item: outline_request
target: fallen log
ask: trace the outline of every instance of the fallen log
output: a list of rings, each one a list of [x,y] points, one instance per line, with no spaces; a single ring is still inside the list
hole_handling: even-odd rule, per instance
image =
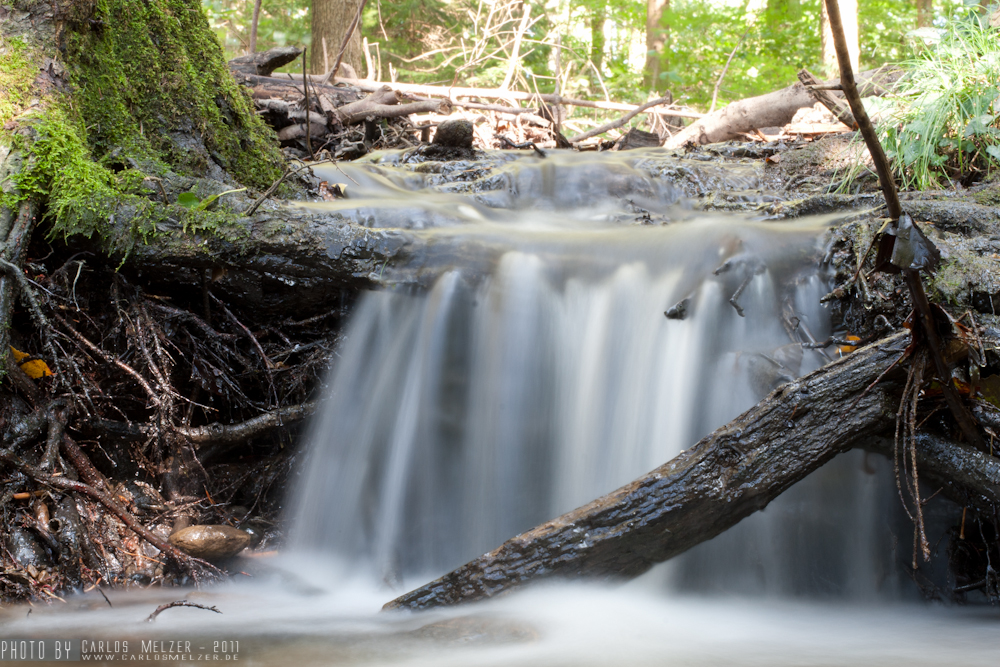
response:
[[[687,451],[643,477],[599,499],[515,537],[494,550],[428,584],[386,603],[385,609],[424,609],[493,597],[537,580],[557,576],[565,578],[620,579],[637,576],[651,567],[717,535],[756,511],[838,454],[859,445],[893,426],[896,410],[887,379],[871,390],[866,389],[897,360],[909,341],[908,333],[898,333],[781,387],[749,411],[709,435]]]
[[[973,507],[991,515],[1000,504],[1000,459],[985,453],[967,444],[947,440],[930,433],[921,433],[916,436],[916,458],[922,481],[937,489],[959,505]],[[862,446],[864,450],[884,455],[892,460],[895,455],[895,444],[892,438],[877,437],[865,441]]]
[[[811,90],[799,81],[791,86],[759,96],[733,102],[718,111],[703,117],[666,140],[664,147],[670,149],[680,149],[689,144],[700,145],[731,140],[759,128],[783,126],[789,123],[799,109],[813,106],[816,101]],[[886,92],[885,85],[890,85],[899,78],[898,71],[889,69],[878,69],[857,74],[863,95],[880,95]]]
[[[702,145],[735,139],[744,134],[763,127],[779,127],[788,124],[800,108],[813,106],[814,100],[809,91],[800,83],[796,83],[791,86],[763,95],[732,102],[722,109],[700,119],[666,140],[664,147],[670,149],[679,149],[689,144]]]

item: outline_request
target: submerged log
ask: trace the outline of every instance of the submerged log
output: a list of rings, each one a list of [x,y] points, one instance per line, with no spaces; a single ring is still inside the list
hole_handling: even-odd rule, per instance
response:
[[[494,550],[428,584],[390,601],[384,608],[422,609],[493,597],[536,580],[557,576],[566,578],[621,579],[634,576],[717,535],[756,511],[838,454],[859,445],[893,426],[896,407],[887,389],[892,383],[887,379],[871,390],[866,389],[898,359],[908,342],[908,334],[898,333],[781,387],[752,409],[699,441],[694,447],[643,477],[599,499],[515,537]]]

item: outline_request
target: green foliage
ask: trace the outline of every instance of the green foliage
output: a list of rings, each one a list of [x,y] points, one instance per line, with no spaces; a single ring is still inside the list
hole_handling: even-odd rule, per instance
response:
[[[708,106],[715,85],[731,52],[736,51],[720,90],[719,104],[756,95],[789,85],[795,81],[797,71],[803,67],[815,68],[820,57],[819,20],[819,0],[790,1],[779,3],[772,1],[760,17],[747,16],[745,7],[719,6],[705,0],[676,0],[672,5],[668,20],[671,26],[669,74],[677,83],[673,86],[675,97],[680,96],[697,106]]]
[[[897,95],[872,103],[879,117],[880,139],[896,169],[904,187],[921,189],[941,186],[951,180],[975,181],[1000,166],[1000,125],[997,83],[1000,79],[1000,36],[997,29],[991,28],[978,11],[974,10],[965,17],[952,21],[939,42],[903,65],[908,72],[897,88]]]
[[[33,58],[30,47],[21,39],[17,38],[5,39],[0,35],[0,128],[15,116],[22,112],[29,100],[30,88],[34,78]]]

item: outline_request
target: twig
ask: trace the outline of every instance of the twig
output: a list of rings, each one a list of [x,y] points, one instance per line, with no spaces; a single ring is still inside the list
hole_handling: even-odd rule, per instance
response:
[[[340,67],[345,52],[352,36],[359,22],[367,0],[361,0],[354,18],[346,31],[342,44],[335,63],[333,69],[328,72],[321,82],[321,85],[326,85],[331,79],[335,77]]]
[[[660,105],[669,104],[671,100],[667,97],[661,97],[646,103],[637,107],[624,116],[616,120],[594,128],[567,140],[571,143],[576,143],[597,135],[622,126],[634,117],[647,109]]]
[[[272,184],[251,206],[243,215],[248,217],[252,216],[259,206],[276,191],[281,184],[291,175],[296,175],[300,172],[311,167],[330,162],[333,160],[321,160],[302,165],[296,169],[288,167],[283,175]]]
[[[714,86],[712,98],[708,113],[712,113],[715,109],[719,90],[733,58],[738,51],[749,32],[748,28],[743,34],[729,56]]]
[[[272,367],[272,363],[264,351],[257,339],[250,330],[235,317],[235,316],[219,298],[209,292],[209,296],[216,304],[222,308],[226,316],[251,339],[251,341],[263,360],[266,369],[270,371]]]
[[[249,50],[251,55],[256,53],[257,36],[258,30],[259,18],[262,0],[255,0],[254,8],[253,10],[250,37]]]
[[[119,359],[110,355],[90,341],[79,332],[57,313],[53,313],[53,317],[75,338],[87,348],[99,356],[107,362],[117,366],[126,373],[134,378],[143,388],[154,405],[159,406],[162,402],[159,396],[148,383],[145,378],[130,366]]]
[[[309,90],[307,79],[307,69],[306,56],[307,48],[303,48],[302,56],[303,68],[303,79],[304,101],[306,116],[306,138],[307,146],[311,159],[315,160],[312,150],[311,137],[310,109]]]
[[[221,614],[223,613],[214,606],[208,606],[195,603],[191,603],[186,600],[180,600],[168,603],[159,606],[145,621],[149,623],[153,623],[159,614],[168,609],[178,607],[188,607],[206,610]]]

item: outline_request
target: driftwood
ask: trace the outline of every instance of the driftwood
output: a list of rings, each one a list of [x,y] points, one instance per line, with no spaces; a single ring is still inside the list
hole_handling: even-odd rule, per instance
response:
[[[909,341],[908,335],[901,332],[777,389],[769,397],[733,421],[702,439],[692,448],[643,477],[595,501],[515,537],[489,553],[424,586],[390,601],[385,608],[420,609],[488,598],[539,579],[556,576],[572,578],[617,579],[637,576],[651,567],[717,535],[768,504],[773,499],[838,454],[861,444],[893,426],[896,407],[887,390],[888,380],[872,389],[866,389],[896,361]]]
[[[804,107],[812,106],[814,102],[810,93],[800,82],[786,88],[759,96],[732,102],[722,109],[696,121],[681,131],[667,139],[664,146],[669,149],[679,149],[689,144],[700,145],[725,141],[737,138],[758,128],[783,126],[790,122],[797,111]]]

